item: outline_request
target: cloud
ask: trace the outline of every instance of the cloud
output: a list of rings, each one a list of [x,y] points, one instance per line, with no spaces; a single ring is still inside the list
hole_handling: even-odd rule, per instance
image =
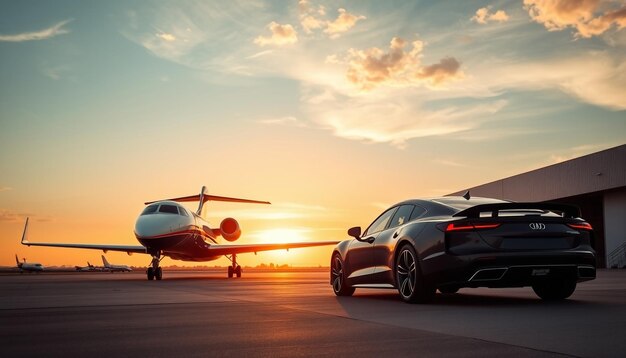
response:
[[[271,118],[258,120],[257,122],[262,124],[269,125],[288,125],[298,127],[305,127],[306,125],[305,123],[292,116],[284,116],[286,117]]]
[[[451,160],[443,159],[439,158],[441,159],[434,159],[433,162],[439,164],[446,166],[455,167],[467,167],[468,165]]]
[[[315,30],[324,28],[323,32],[327,34],[331,38],[336,38],[353,28],[359,20],[365,20],[365,16],[351,14],[345,9],[341,8],[337,9],[339,14],[337,18],[331,21],[320,18],[320,16],[326,16],[326,10],[324,6],[315,7],[307,0],[299,0],[299,13],[300,25],[306,34],[312,34]]]
[[[157,36],[157,37],[165,41],[172,42],[176,40],[176,38],[174,35],[167,33],[159,33],[155,35]]]
[[[551,154],[549,159],[549,163],[553,164],[562,162],[576,158],[603,150],[608,149],[621,144],[622,143],[602,143],[600,144],[587,144],[565,149],[564,153],[558,154]]]
[[[267,27],[269,28],[272,34],[270,37],[262,36],[258,36],[254,41],[254,43],[260,46],[272,45],[279,46],[294,44],[298,41],[297,33],[293,26],[289,24],[282,25],[275,22],[271,22]]]
[[[324,26],[324,22],[310,15],[306,15],[302,17],[301,16],[300,22],[303,29],[307,34],[311,34],[312,33],[314,29],[318,29],[323,27]]]
[[[211,78],[216,79],[215,72],[225,73],[236,68],[238,73],[250,72],[247,68],[242,69],[241,61],[252,54],[256,47],[250,40],[258,35],[259,27],[257,21],[244,22],[232,20],[246,18],[253,14],[258,15],[257,20],[269,18],[262,3],[258,1],[239,1],[233,0],[226,3],[218,3],[206,1],[180,2],[164,2],[156,6],[144,7],[140,10],[125,12],[119,27],[121,34],[131,41],[143,47],[155,56],[196,70],[213,71]]]
[[[291,23],[298,44],[286,52],[272,46],[260,47],[251,40],[259,36],[259,27],[275,19],[266,7],[249,9],[251,2],[228,2],[234,7],[218,19],[212,18],[218,9],[207,3],[195,3],[191,9],[165,9],[154,20],[144,16],[139,17],[138,29],[127,33],[139,34],[143,44],[158,56],[196,69],[210,81],[252,81],[256,78],[278,77],[287,78],[298,84],[300,100],[297,117],[257,117],[257,123],[268,125],[304,125],[321,128],[339,137],[370,143],[386,143],[401,148],[417,138],[434,136],[483,138],[489,126],[485,125],[496,118],[522,122],[529,114],[528,110],[515,111],[498,98],[515,98],[525,91],[564,92],[577,100],[558,100],[577,107],[579,101],[615,110],[625,109],[626,69],[622,55],[613,49],[592,52],[574,43],[546,52],[518,52],[502,46],[503,40],[529,49],[528,33],[519,29],[523,26],[540,27],[513,17],[502,26],[477,26],[464,21],[474,42],[470,45],[457,42],[458,34],[440,36],[432,33],[428,38],[429,43],[394,38],[390,44],[368,49],[372,41],[379,41],[380,37],[391,39],[394,29],[386,25],[399,21],[373,19],[363,23],[377,31],[354,37],[357,44],[350,50],[336,50],[344,42],[323,40],[329,35],[323,32],[328,20],[315,5],[305,14],[325,24],[309,36],[301,25],[302,14],[293,14],[294,20],[280,20]],[[244,17],[255,11],[259,14],[256,22],[241,24],[232,32],[232,19]],[[172,34],[176,40],[171,42],[158,37],[154,33]],[[270,41],[273,33],[261,33]],[[497,34],[496,39],[485,36]],[[195,8],[210,7],[202,11]],[[306,46],[299,45],[305,39]]]
[[[325,8],[321,5],[317,10],[306,0],[300,0],[298,4],[299,6],[299,13],[300,23],[305,33],[310,34],[314,31],[313,30],[322,28],[326,22],[317,18],[316,16],[321,15],[325,15]]]
[[[490,12],[491,7],[490,6],[484,7],[477,10],[475,14],[471,19],[471,20],[476,22],[480,24],[486,24],[490,21],[501,22],[499,23],[505,22],[509,20],[509,15],[503,10],[498,10],[494,13]]]
[[[169,29],[167,31],[159,30],[156,34],[153,30],[136,36],[133,29],[133,35],[126,35],[131,39],[137,42],[157,56],[163,58],[176,62],[182,62],[187,61],[187,56],[206,40],[206,36],[205,32],[198,28],[195,24],[185,13],[172,11],[173,20],[168,21],[166,25],[157,26]]]
[[[334,38],[338,37],[342,33],[346,32],[356,25],[359,20],[367,19],[365,16],[355,15],[348,13],[344,8],[338,8],[339,15],[334,21],[330,21],[326,23],[326,29],[323,31],[330,36],[328,37]]]
[[[574,57],[558,58],[534,62],[502,64],[496,68],[488,65],[476,73],[476,87],[484,86],[489,91],[500,91],[504,89],[523,89],[540,90],[548,88],[557,89],[587,103],[613,110],[626,110],[626,63],[614,58],[608,52],[590,52]]]
[[[247,57],[247,59],[253,59],[268,55],[273,53],[275,51],[273,50],[263,50]]]
[[[56,24],[49,28],[44,29],[39,31],[31,32],[9,35],[0,35],[0,41],[9,42],[18,42],[39,40],[43,40],[51,38],[60,35],[69,33],[69,31],[63,27],[72,20],[68,19],[60,22]]]
[[[25,218],[30,215],[23,213],[18,213],[4,209],[0,209],[0,222],[17,222],[25,220]]]
[[[542,24],[550,31],[559,31],[568,28],[575,28],[575,37],[588,38],[603,34],[614,26],[616,27],[618,31],[626,27],[626,6],[623,2],[594,0],[580,0],[576,1],[566,0],[524,0],[524,7],[535,22]]]
[[[21,222],[21,223],[25,222],[26,218],[29,217],[31,221],[36,220],[34,221],[41,222],[48,222],[54,220],[49,216],[41,216],[30,213],[18,212],[6,209],[0,209],[0,222],[11,222],[9,223],[17,222]]]
[[[501,100],[491,101],[474,105],[450,105],[440,109],[428,109],[420,99],[423,95],[425,90],[417,91],[408,91],[404,89],[396,88],[380,97],[369,95],[337,99],[309,107],[309,114],[313,121],[322,127],[328,129],[336,136],[348,139],[363,141],[367,143],[389,143],[399,148],[405,148],[408,140],[432,136],[439,136],[474,129],[490,119],[491,115],[500,111],[507,103]]]
[[[451,80],[463,78],[463,74],[460,70],[460,62],[452,57],[446,57],[436,64],[425,66],[421,65],[421,60],[424,43],[418,40],[412,42],[410,51],[405,51],[406,41],[398,37],[394,37],[391,41],[388,53],[376,47],[365,50],[350,49],[347,61],[349,65],[346,75],[349,81],[364,90],[370,90],[377,86],[384,84],[392,86],[405,86],[425,83],[437,87]],[[327,61],[336,59],[328,58]]]
[[[41,70],[43,74],[44,75],[49,78],[55,80],[60,80],[66,74],[70,72],[70,67],[65,65],[56,66],[52,67],[45,65],[44,65]]]
[[[461,64],[455,58],[451,57],[447,57],[442,59],[441,59],[439,63],[428,66],[424,66],[417,74],[417,78],[424,80],[430,81],[433,86],[439,85],[452,78],[459,77],[460,73],[459,69]]]

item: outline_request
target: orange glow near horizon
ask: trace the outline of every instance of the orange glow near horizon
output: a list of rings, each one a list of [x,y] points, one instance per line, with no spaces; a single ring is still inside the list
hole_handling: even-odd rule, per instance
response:
[[[221,204],[228,209],[222,211],[238,220],[242,229],[242,237],[233,244],[280,243],[318,241],[340,241],[346,238],[344,227],[328,227],[337,223],[333,211],[314,205],[287,203],[255,209],[245,204]],[[138,244],[131,231],[137,214],[116,220],[104,221],[102,217],[110,217],[110,213],[103,212],[96,216],[78,213],[74,220],[70,217],[55,217],[42,219],[37,215],[31,218],[29,226],[29,240],[33,242],[62,242],[124,244],[134,245]],[[25,218],[16,216],[15,220],[0,222],[0,232],[4,233],[2,243],[5,254],[0,259],[0,266],[14,266],[14,254],[33,262],[39,262],[47,266],[63,266],[86,265],[87,260],[93,264],[100,264],[103,251],[95,250],[22,246],[20,242]],[[243,266],[255,266],[263,264],[286,265],[296,267],[309,267],[326,266],[333,246],[328,246],[268,251],[238,255],[238,262]],[[146,266],[151,258],[147,255],[137,254],[128,255],[122,252],[110,251],[104,254],[110,262],[138,266]],[[185,262],[166,258],[162,265],[193,266],[227,266],[230,262],[225,258],[207,262]],[[218,204],[210,203],[209,219],[213,227],[218,227],[223,216],[217,208]],[[185,204],[191,210],[195,204]],[[232,244],[221,239],[220,243]]]

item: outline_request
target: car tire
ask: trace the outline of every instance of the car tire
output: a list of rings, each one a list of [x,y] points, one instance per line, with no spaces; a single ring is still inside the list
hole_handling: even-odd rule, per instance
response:
[[[348,285],[346,281],[346,277],[345,266],[340,254],[336,253],[332,256],[331,265],[331,284],[335,295],[340,296],[352,296],[356,289]]]
[[[412,245],[408,244],[400,248],[396,258],[395,267],[396,285],[401,298],[408,303],[422,303],[429,302],[432,298],[435,292],[435,287],[424,281],[417,255]]]
[[[541,299],[546,300],[562,300],[567,298],[572,295],[576,288],[576,280],[552,280],[535,284],[532,287],[534,291]]]

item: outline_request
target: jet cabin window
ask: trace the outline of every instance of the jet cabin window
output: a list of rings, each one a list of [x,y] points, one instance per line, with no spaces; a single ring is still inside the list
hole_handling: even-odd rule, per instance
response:
[[[141,215],[145,215],[152,214],[156,213],[158,206],[159,205],[151,205],[147,207],[146,207],[142,213],[141,214]]]
[[[179,214],[177,206],[171,205],[161,205],[159,208],[159,213],[178,214]]]

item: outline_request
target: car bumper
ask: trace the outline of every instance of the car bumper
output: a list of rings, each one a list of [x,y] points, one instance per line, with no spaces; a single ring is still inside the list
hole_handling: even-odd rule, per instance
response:
[[[580,282],[596,279],[596,259],[594,253],[589,251],[567,251],[560,252],[501,253],[497,254],[456,256],[452,255],[442,255],[440,262],[431,267],[424,267],[425,273],[439,286],[478,287],[517,287],[530,286],[540,281],[566,279]],[[448,268],[439,272],[436,266]]]

